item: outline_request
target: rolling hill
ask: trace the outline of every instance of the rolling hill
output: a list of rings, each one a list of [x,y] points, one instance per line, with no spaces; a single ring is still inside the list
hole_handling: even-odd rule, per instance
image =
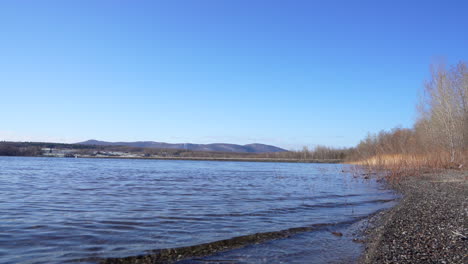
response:
[[[287,150],[277,147],[271,145],[259,144],[258,143],[243,145],[231,144],[223,143],[203,144],[181,143],[177,143],[173,144],[169,143],[148,141],[126,142],[110,142],[95,140],[87,140],[87,141],[76,143],[77,144],[85,145],[108,146],[127,146],[131,147],[154,148],[181,149],[196,151],[208,151],[227,152],[250,153],[263,153],[282,152]]]

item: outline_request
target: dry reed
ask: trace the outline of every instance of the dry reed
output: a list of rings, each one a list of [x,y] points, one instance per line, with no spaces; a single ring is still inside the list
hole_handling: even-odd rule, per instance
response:
[[[467,169],[465,164],[468,160],[468,152],[461,154],[455,163],[451,161],[450,153],[441,151],[436,153],[424,154],[409,154],[377,155],[367,159],[355,162],[350,162],[350,164],[358,165],[357,170],[366,177],[373,174],[383,175],[388,180],[393,181],[400,181],[403,177],[419,176],[425,173],[436,172],[446,169],[454,169],[458,170]]]

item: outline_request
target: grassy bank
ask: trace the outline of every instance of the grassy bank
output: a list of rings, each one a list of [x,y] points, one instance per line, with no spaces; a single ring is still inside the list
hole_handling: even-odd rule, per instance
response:
[[[377,173],[386,177],[390,181],[398,181],[404,178],[414,176],[420,176],[427,173],[432,173],[441,172],[448,169],[459,170],[465,170],[468,168],[463,164],[466,164],[468,160],[468,153],[459,156],[459,157],[456,161],[452,161],[449,153],[439,152],[440,153],[428,154],[406,154],[378,155],[358,161],[348,163],[360,166],[359,170],[363,170],[369,173]]]

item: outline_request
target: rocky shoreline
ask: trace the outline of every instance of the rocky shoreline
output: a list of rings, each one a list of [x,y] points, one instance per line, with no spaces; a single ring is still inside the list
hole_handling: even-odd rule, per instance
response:
[[[402,195],[400,203],[391,209],[379,213],[368,219],[369,227],[365,230],[366,244],[365,252],[359,263],[468,263],[468,171],[446,171],[445,172],[409,178],[389,185]]]

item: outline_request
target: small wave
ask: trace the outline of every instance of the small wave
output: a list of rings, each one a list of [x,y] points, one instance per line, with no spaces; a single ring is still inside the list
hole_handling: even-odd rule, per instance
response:
[[[287,238],[294,235],[302,233],[326,229],[327,228],[353,224],[365,218],[366,217],[358,217],[351,220],[334,223],[327,223],[315,224],[308,226],[291,228],[279,231],[267,232],[235,237],[228,239],[211,242],[192,246],[175,248],[160,249],[148,251],[150,254],[118,258],[109,258],[97,260],[102,264],[123,264],[138,263],[142,264],[149,263],[168,263],[185,259],[197,257],[203,257],[211,255],[215,253],[244,247],[249,245],[263,243],[271,240]],[[91,259],[79,259],[75,262],[88,261]]]
[[[275,208],[271,209],[247,213],[237,213],[215,214],[206,214],[203,216],[210,217],[236,217],[257,216],[266,216],[278,214],[289,214],[293,212],[296,212],[305,210],[309,210],[315,208],[340,208],[350,206],[357,206],[366,204],[379,203],[385,203],[390,202],[396,199],[376,199],[374,200],[370,200],[354,202],[347,202],[339,203],[333,202],[313,204],[301,204],[300,206],[294,207]]]

